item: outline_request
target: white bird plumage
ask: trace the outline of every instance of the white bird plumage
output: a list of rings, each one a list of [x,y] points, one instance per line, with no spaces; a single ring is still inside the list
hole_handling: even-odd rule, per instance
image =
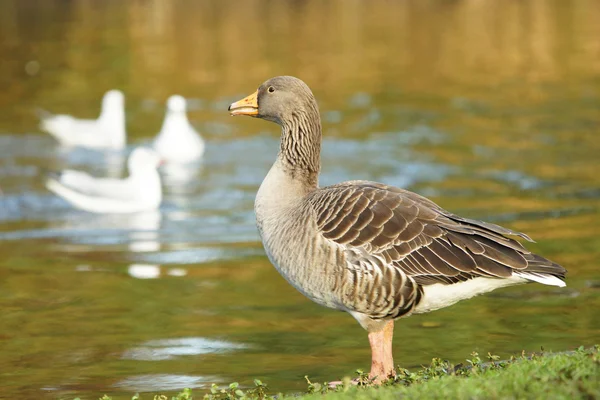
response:
[[[53,136],[64,146],[73,147],[77,146],[101,149],[121,149],[125,147],[126,141],[124,100],[124,94],[118,90],[109,90],[103,97],[100,116],[96,119],[80,119],[67,114],[54,115],[44,111],[41,117],[40,128]]]
[[[179,95],[172,95],[167,102],[167,109],[163,124],[161,129],[154,141],[153,147],[167,163],[185,163],[192,162],[202,157],[205,147],[204,141],[200,135],[189,122],[186,112],[187,106],[185,98]]]
[[[161,179],[157,169],[161,161],[159,155],[151,149],[145,148],[136,148],[128,158],[129,177],[123,179],[103,178],[97,178],[83,172],[72,170],[66,170],[49,177],[46,182],[46,187],[50,190],[66,200],[77,208],[91,212],[102,213],[131,213],[152,210],[158,208],[162,199]]]

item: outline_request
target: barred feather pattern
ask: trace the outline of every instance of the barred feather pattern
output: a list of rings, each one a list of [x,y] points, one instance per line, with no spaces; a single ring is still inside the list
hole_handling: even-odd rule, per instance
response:
[[[285,165],[288,173],[291,179],[301,179],[310,187],[318,185],[318,177],[320,169],[320,149],[322,138],[319,112],[316,106],[316,101],[310,92],[306,94],[313,99],[306,104],[308,109],[292,110],[289,117],[282,124],[282,131],[279,156]]]
[[[564,280],[565,270],[559,265],[527,250],[517,241],[504,235],[514,235],[531,241],[527,235],[492,224],[459,217],[444,210],[428,199],[402,189],[367,181],[353,181],[315,190],[307,199],[312,207],[320,235],[343,250],[346,265],[340,299],[349,310],[365,314],[374,319],[396,318],[410,313],[418,304],[423,294],[423,287],[437,283],[449,285],[479,277],[508,278],[516,271],[552,275]]]

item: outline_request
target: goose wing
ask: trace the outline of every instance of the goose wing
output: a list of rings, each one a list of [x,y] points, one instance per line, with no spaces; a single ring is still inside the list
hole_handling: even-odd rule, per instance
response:
[[[565,270],[560,266],[527,250],[517,241],[506,236],[517,236],[532,241],[527,235],[494,224],[463,218],[448,212],[422,196],[402,189],[368,181],[352,181],[316,190],[310,199],[311,206],[316,214],[317,226],[321,235],[335,244],[344,253],[349,286],[344,290],[352,300],[349,307],[380,317],[396,317],[411,311],[419,301],[423,286],[435,284],[449,285],[479,277],[494,278],[509,278],[516,272],[556,276],[564,279]]]

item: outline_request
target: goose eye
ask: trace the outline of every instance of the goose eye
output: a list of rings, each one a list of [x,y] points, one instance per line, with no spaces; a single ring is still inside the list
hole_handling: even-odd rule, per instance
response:
[[[269,94],[270,93],[273,93],[275,90],[276,89],[272,86],[271,85],[268,89]]]

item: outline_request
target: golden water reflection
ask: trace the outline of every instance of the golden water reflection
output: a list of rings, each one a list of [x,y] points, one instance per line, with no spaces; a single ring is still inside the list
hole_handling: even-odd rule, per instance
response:
[[[43,1],[34,8],[29,1],[7,0],[0,5],[1,25],[1,78],[6,89],[0,93],[0,106],[16,111],[15,98],[26,104],[67,104],[68,99],[98,98],[104,88],[117,87],[125,89],[131,98],[148,97],[162,100],[175,91],[193,97],[217,98],[234,95],[248,90],[272,75],[291,74],[299,76],[311,84],[322,98],[336,100],[355,91],[384,92],[393,88],[445,96],[500,89],[518,83],[519,89],[510,88],[513,95],[535,97],[544,95],[527,83],[577,82],[600,73],[600,3],[593,0],[570,2],[535,0],[525,2],[483,0],[401,2],[383,1],[261,1],[133,1],[129,2]],[[25,77],[25,65],[34,59],[41,67],[35,76]]]
[[[0,231],[0,339],[4,345],[0,361],[3,395],[24,398],[69,398],[111,392],[115,396],[172,382],[202,386],[209,381],[250,383],[258,377],[280,391],[304,390],[303,374],[322,382],[368,366],[369,348],[363,331],[349,316],[316,306],[291,289],[271,267],[257,240],[252,207],[254,195],[276,152],[277,126],[265,122],[230,118],[226,110],[229,101],[248,93],[271,75],[290,74],[304,78],[318,97],[324,121],[323,183],[355,178],[374,179],[405,186],[435,199],[444,207],[467,216],[488,219],[526,232],[538,241],[529,247],[569,268],[569,287],[564,292],[533,285],[498,292],[429,315],[412,317],[397,324],[397,362],[412,368],[438,355],[460,363],[473,349],[505,355],[542,346],[556,351],[593,343],[600,334],[597,260],[600,256],[600,139],[600,1],[529,0],[308,1],[74,0],[5,0],[0,2]],[[207,153],[201,169],[165,172],[165,204],[156,219],[93,218],[56,205],[36,175],[43,168],[62,168],[74,165],[99,170],[109,162],[119,175],[120,163],[85,152],[67,152],[53,148],[51,139],[39,132],[33,111],[37,106],[90,118],[97,115],[100,97],[110,87],[125,91],[130,145],[148,142],[159,129],[167,96],[178,92],[192,100],[191,120],[207,139]],[[182,355],[158,362],[122,357],[154,341],[179,338],[219,340],[244,346],[230,352]]]

